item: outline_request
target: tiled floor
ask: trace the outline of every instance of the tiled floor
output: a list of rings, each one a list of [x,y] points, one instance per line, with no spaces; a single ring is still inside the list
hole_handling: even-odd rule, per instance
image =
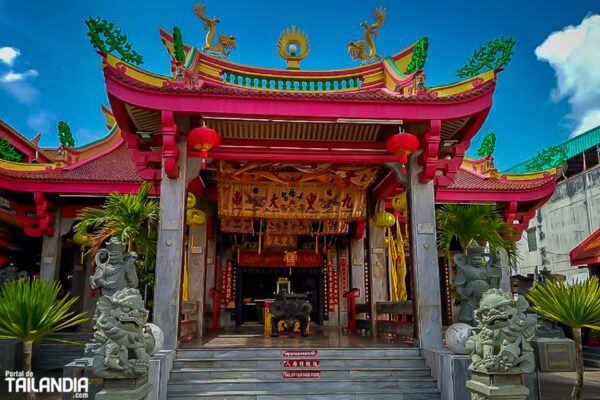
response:
[[[223,348],[234,347],[257,348],[342,348],[353,347],[357,348],[380,347],[414,347],[413,343],[409,341],[393,341],[389,338],[352,335],[341,335],[341,328],[323,328],[311,325],[311,335],[307,337],[296,336],[292,338],[281,336],[277,338],[265,337],[262,333],[262,325],[242,326],[239,332],[235,332],[209,335],[202,338],[193,339],[181,344],[181,348]]]

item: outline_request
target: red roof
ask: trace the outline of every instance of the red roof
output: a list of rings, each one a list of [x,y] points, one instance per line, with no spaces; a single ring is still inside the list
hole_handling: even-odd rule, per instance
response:
[[[125,142],[109,153],[87,162],[72,169],[59,169],[48,171],[26,171],[0,170],[0,175],[8,176],[19,179],[36,180],[50,183],[69,182],[136,183],[141,183],[142,179],[137,173],[134,163],[127,153]]]
[[[570,252],[570,259],[571,265],[576,266],[586,264],[600,264],[600,227]]]
[[[458,171],[452,184],[445,188],[446,190],[467,191],[510,191],[529,190],[542,187],[552,182],[556,179],[555,175],[548,174],[544,177],[532,180],[513,180],[504,178],[500,173],[496,177],[482,175],[461,166]]]
[[[138,80],[133,79],[111,68],[104,70],[114,78],[130,86],[141,88],[148,90],[168,93],[183,94],[226,95],[271,98],[300,98],[351,101],[375,101],[396,102],[400,103],[407,102],[437,103],[444,102],[455,102],[475,98],[494,89],[496,83],[491,81],[467,92],[458,93],[454,95],[437,97],[432,95],[401,95],[382,88],[357,90],[350,92],[306,92],[298,91],[286,92],[238,87],[233,87],[222,84],[216,84],[206,81],[197,86],[179,86],[175,85],[160,87],[154,86]]]

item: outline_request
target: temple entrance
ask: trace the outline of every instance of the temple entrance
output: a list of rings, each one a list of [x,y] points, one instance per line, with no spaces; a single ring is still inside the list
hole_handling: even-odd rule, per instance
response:
[[[312,307],[310,315],[311,322],[321,325],[323,324],[323,303],[322,276],[320,268],[302,268],[292,270],[288,268],[279,268],[243,267],[240,274],[239,285],[239,295],[236,301],[236,324],[239,326],[247,323],[264,324],[264,310],[266,305],[274,301],[276,294],[284,290],[290,293],[305,295]]]

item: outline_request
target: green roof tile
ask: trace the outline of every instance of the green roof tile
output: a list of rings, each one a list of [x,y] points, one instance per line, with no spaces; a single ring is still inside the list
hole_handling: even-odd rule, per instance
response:
[[[600,125],[599,125],[581,134],[571,138],[560,144],[561,145],[567,147],[567,158],[569,159],[576,155],[583,153],[586,150],[596,145],[600,144]],[[526,169],[526,165],[533,157],[523,161],[504,171],[507,173],[525,173],[530,172]]]

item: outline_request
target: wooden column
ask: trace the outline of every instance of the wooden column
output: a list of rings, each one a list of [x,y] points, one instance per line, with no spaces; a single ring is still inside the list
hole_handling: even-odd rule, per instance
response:
[[[53,281],[59,278],[60,263],[62,246],[61,235],[61,221],[60,208],[55,213],[56,216],[54,234],[51,236],[44,234],[42,238],[42,247],[40,265],[40,279],[49,281]]]
[[[352,280],[349,289],[357,287],[360,289],[360,296],[356,300],[357,303],[365,303],[365,288],[364,249],[364,237],[357,239],[352,239],[350,244],[351,258],[351,265],[349,265],[349,269],[351,269]]]
[[[413,281],[415,296],[417,325],[419,344],[421,348],[434,348],[442,346],[442,334],[440,282],[436,237],[434,185],[432,180],[422,184],[419,179],[420,168],[418,164],[418,158],[416,154],[410,158],[408,173],[409,177],[409,208],[411,228],[411,246]],[[400,166],[395,164],[394,169],[399,175]]]
[[[189,301],[199,301],[198,336],[203,336],[204,328],[204,323],[203,312],[205,304],[205,287],[206,265],[206,243],[207,223],[190,227],[188,240],[190,244],[188,250],[188,289]]]
[[[376,315],[376,302],[388,301],[389,297],[388,290],[388,278],[386,264],[386,258],[384,240],[384,234],[383,230],[375,225],[374,219],[371,215],[368,222],[369,238],[369,252],[370,274],[370,303],[371,325],[371,334],[375,337],[377,333],[376,326],[377,313]]]

